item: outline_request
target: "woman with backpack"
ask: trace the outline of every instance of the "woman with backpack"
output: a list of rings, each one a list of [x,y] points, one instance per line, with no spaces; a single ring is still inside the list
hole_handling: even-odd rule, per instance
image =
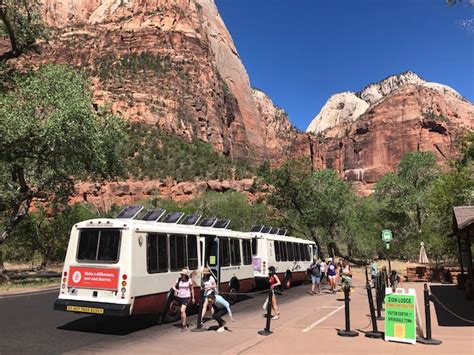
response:
[[[313,295],[315,294],[315,287],[317,291],[316,295],[317,294],[318,296],[320,293],[320,287],[322,271],[320,260],[317,259],[317,257],[314,257],[313,262],[310,266],[310,272],[312,283],[311,291],[310,294]]]
[[[203,276],[204,298],[204,302],[201,317],[202,320],[204,320],[204,317],[208,310],[208,296],[211,294],[216,294],[217,292],[217,286],[215,278],[212,276],[210,271],[208,267],[204,267],[202,272]]]
[[[186,311],[187,307],[195,302],[193,286],[192,280],[190,279],[189,274],[187,269],[181,269],[180,276],[172,287],[175,292],[176,298],[180,305],[181,316],[182,324],[182,332],[186,331],[188,327],[186,323]],[[192,303],[190,302],[192,298]]]

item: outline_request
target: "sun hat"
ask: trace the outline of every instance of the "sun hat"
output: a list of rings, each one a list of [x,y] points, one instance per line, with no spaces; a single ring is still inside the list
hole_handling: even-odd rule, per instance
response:
[[[180,274],[184,275],[188,275],[188,270],[184,268],[180,271]]]
[[[333,258],[331,257],[329,257],[328,261],[333,261]]]
[[[210,271],[208,267],[204,267],[202,271],[202,274],[210,274]]]

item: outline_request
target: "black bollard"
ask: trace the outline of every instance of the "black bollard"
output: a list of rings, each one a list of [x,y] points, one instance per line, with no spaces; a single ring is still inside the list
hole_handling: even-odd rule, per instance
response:
[[[268,297],[267,309],[266,318],[266,325],[264,329],[259,331],[258,330],[258,334],[265,336],[267,336],[273,333],[270,329],[270,325],[272,316],[271,314],[272,306],[273,290],[270,286]]]
[[[430,301],[430,297],[428,287],[426,283],[424,285],[424,302],[425,310],[426,332],[426,337],[424,338],[417,338],[417,342],[428,345],[439,345],[443,342],[441,340],[433,339],[432,338],[431,330],[431,326]]]
[[[350,305],[349,307],[350,299],[349,297],[350,287],[346,286],[342,289],[344,290],[345,312],[345,330],[338,330],[337,333],[339,336],[354,337],[359,335],[357,331],[350,330]]]
[[[377,311],[377,315],[376,320],[384,320],[384,318],[381,314],[383,299],[384,295],[383,294],[383,289],[381,281],[382,278],[381,275],[377,275],[376,280],[375,278],[376,286],[376,295]]]
[[[204,301],[204,288],[202,285],[201,288],[199,300],[198,315],[196,328],[190,330],[193,332],[198,332],[207,331],[207,329],[202,326],[202,312]]]
[[[368,298],[370,312],[372,325],[373,330],[371,331],[365,332],[365,336],[371,338],[381,338],[383,337],[383,333],[378,331],[377,323],[375,313],[375,309],[373,300],[371,287],[369,283],[367,283],[366,286]]]

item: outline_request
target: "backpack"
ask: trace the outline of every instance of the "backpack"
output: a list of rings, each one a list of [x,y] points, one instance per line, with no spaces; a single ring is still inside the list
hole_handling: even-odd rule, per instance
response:
[[[395,282],[399,282],[400,281],[400,277],[398,273],[394,274],[391,274],[389,278],[390,284],[393,285],[394,285]]]
[[[321,267],[319,263],[315,263],[317,264],[311,266],[311,275],[312,275],[316,277],[320,277],[321,275]]]

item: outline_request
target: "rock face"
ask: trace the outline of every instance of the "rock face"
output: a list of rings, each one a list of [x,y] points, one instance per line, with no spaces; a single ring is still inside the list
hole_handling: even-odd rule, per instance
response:
[[[324,121],[325,130],[317,131],[311,138],[313,149],[312,161],[315,168],[333,168],[339,171],[345,179],[355,182],[358,190],[364,193],[370,193],[373,186],[383,175],[395,169],[404,154],[415,151],[430,151],[434,153],[438,162],[442,164],[458,156],[459,152],[458,142],[467,132],[474,130],[474,105],[461,97],[458,93],[444,85],[424,82],[415,73],[407,73],[407,78],[403,79],[403,75],[389,78],[378,84],[373,84],[357,94],[339,96],[352,103],[358,102],[355,98],[361,97],[368,105],[367,109],[356,118],[357,109],[339,110],[347,113],[349,117],[336,114],[336,110],[323,110],[320,120]],[[312,122],[312,127],[324,127],[321,122]],[[324,106],[333,107],[335,102],[329,102]],[[363,107],[362,103],[350,107]]]
[[[460,100],[464,100],[462,96],[454,90],[448,86],[423,80],[414,72],[408,71],[401,74],[391,76],[377,83],[370,84],[361,91],[356,93],[346,92],[333,95],[326,103],[318,114],[311,122],[306,131],[310,133],[318,133],[325,132],[326,135],[331,134],[330,129],[352,121],[356,121],[361,115],[370,110],[371,107],[377,104],[393,93],[394,93],[408,85],[429,88],[440,93],[453,96]]]
[[[226,191],[234,191],[242,193],[246,195],[249,201],[254,201],[263,198],[264,194],[252,191],[253,179],[244,179],[242,180],[211,180],[177,183],[173,181],[147,180],[143,181],[129,180],[119,182],[99,183],[91,183],[85,182],[76,184],[76,194],[71,199],[70,203],[91,203],[106,211],[110,210],[113,204],[118,205],[124,205],[137,203],[141,200],[160,197],[174,200],[175,201],[189,201],[207,191],[223,192]]]
[[[40,55],[32,54],[26,55],[18,60],[20,65],[39,64],[54,62],[72,64],[86,71],[93,77],[95,101],[99,104],[111,104],[113,110],[130,120],[158,125],[167,131],[189,140],[197,139],[212,144],[216,150],[234,158],[272,159],[281,156],[282,142],[269,142],[275,149],[269,149],[261,138],[276,128],[267,126],[267,121],[259,112],[250,88],[248,76],[230,36],[220,16],[213,0],[42,0],[45,20],[53,29],[49,43],[43,43]],[[287,120],[286,115],[282,115],[281,120]],[[290,126],[288,121],[282,127]]]

